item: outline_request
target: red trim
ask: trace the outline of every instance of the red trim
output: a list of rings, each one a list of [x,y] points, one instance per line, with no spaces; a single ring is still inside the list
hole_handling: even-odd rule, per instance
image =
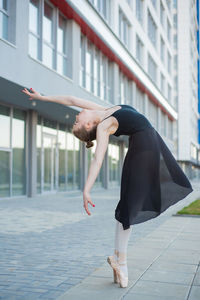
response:
[[[119,67],[122,71],[129,79],[134,81],[139,89],[144,93],[148,95],[149,99],[156,105],[165,113],[167,114],[169,119],[173,121],[174,120],[175,120],[173,116],[166,110],[158,100],[151,92],[136,76],[119,58],[101,39],[89,26],[76,12],[66,1],[67,0],[50,0],[68,19],[72,19],[77,23],[79,24],[82,33],[87,36],[88,39],[97,47],[111,60],[118,64]]]

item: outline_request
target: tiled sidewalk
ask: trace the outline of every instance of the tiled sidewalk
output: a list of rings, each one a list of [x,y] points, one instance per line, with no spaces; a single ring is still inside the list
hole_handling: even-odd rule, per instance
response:
[[[200,185],[195,184],[195,191],[187,197],[173,206],[156,218],[140,224],[135,225],[129,241],[129,254],[128,259],[130,280],[128,289],[120,289],[117,285],[112,283],[112,271],[106,261],[107,256],[113,254],[115,224],[114,211],[119,199],[119,188],[95,191],[92,194],[92,199],[95,204],[95,208],[90,208],[93,215],[89,216],[85,213],[82,203],[82,193],[68,193],[40,196],[33,198],[21,198],[5,200],[0,200],[0,300],[20,300],[55,299],[63,295],[64,299],[85,299],[91,298],[118,299],[124,295],[128,299],[134,294],[135,299],[143,291],[142,299],[151,299],[153,283],[157,285],[154,290],[159,294],[159,289],[163,290],[162,281],[171,278],[176,287],[180,287],[181,298],[184,289],[189,288],[189,279],[193,278],[199,256],[199,250],[187,251],[188,247],[200,247],[196,236],[200,237],[199,230],[200,219],[173,217],[171,215],[200,196]],[[182,270],[171,271],[170,267],[158,267],[158,263],[166,257],[172,257],[162,263],[183,258],[187,267]],[[194,285],[190,295],[197,293],[198,285]],[[199,272],[194,283],[199,284]],[[146,287],[140,289],[141,284]],[[168,293],[174,289],[167,289]],[[162,297],[168,294],[163,292]],[[157,299],[155,294],[152,299]],[[188,246],[188,241],[193,238],[191,241]],[[185,244],[181,245],[185,238]],[[181,276],[175,274],[181,272]],[[158,278],[161,282],[157,284]],[[187,233],[191,229],[191,234]]]
[[[171,299],[176,300],[180,299],[199,300],[200,296],[200,218],[184,217],[177,217],[173,216],[155,230],[129,248],[128,254],[129,284],[127,288],[120,288],[119,285],[112,282],[112,268],[106,263],[77,285],[62,296],[57,299],[61,300],[70,299],[70,300],[77,299],[85,300],[92,299],[98,300],[102,299],[149,300],[167,300]]]

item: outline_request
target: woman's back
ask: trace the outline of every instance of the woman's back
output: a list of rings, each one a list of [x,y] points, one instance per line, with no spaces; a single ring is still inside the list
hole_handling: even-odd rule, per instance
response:
[[[115,136],[124,135],[131,135],[137,132],[145,129],[150,127],[151,128],[153,127],[146,117],[142,114],[132,107],[128,105],[119,105],[121,108],[114,112],[111,116],[114,116],[117,120],[119,124],[119,126],[117,130],[114,134]]]

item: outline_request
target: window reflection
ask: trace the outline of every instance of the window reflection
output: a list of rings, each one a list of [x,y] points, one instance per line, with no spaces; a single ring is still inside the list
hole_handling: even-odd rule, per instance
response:
[[[29,4],[29,30],[30,30],[35,33],[38,34],[38,0],[31,0]]]
[[[109,167],[109,183],[112,185],[114,185],[118,184],[119,180],[119,146],[114,144],[109,144],[108,149]]]
[[[41,193],[41,161],[42,147],[41,137],[42,138],[41,132],[42,130],[41,123],[41,117],[38,117],[38,121],[37,128],[36,137],[37,153],[37,193]]]
[[[39,42],[38,43],[39,37],[39,1],[37,0],[31,0],[29,3],[29,44],[29,53],[32,57],[37,59],[39,58],[38,54],[38,50]]]
[[[44,6],[43,27],[43,60],[44,64],[51,68],[53,68],[53,26],[53,10],[45,1]]]
[[[10,158],[10,152],[2,151],[0,149],[0,197],[6,197],[10,196],[10,162],[9,164]]]
[[[13,115],[12,126],[12,142],[13,164],[12,185],[12,195],[21,195],[25,194],[26,179],[25,164],[25,114],[24,112],[17,109],[14,109]]]
[[[58,138],[59,156],[59,175],[58,182],[59,190],[65,190],[66,188],[66,131],[65,126],[61,126],[60,124],[60,128],[58,134]]]
[[[6,107],[0,105],[0,129],[1,127],[0,134],[0,147],[6,148],[10,148],[10,109]],[[2,129],[3,127],[3,131]]]

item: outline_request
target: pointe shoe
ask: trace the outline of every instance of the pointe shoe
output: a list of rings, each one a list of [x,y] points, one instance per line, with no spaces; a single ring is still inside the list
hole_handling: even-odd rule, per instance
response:
[[[116,269],[119,268],[119,267],[116,260],[115,260],[113,256],[109,256],[107,259],[107,261],[113,269],[114,284],[115,283],[119,283],[119,281]]]
[[[119,272],[117,270],[117,274],[119,282],[121,288],[126,288],[128,285],[128,277],[124,275],[124,274],[120,269]]]

